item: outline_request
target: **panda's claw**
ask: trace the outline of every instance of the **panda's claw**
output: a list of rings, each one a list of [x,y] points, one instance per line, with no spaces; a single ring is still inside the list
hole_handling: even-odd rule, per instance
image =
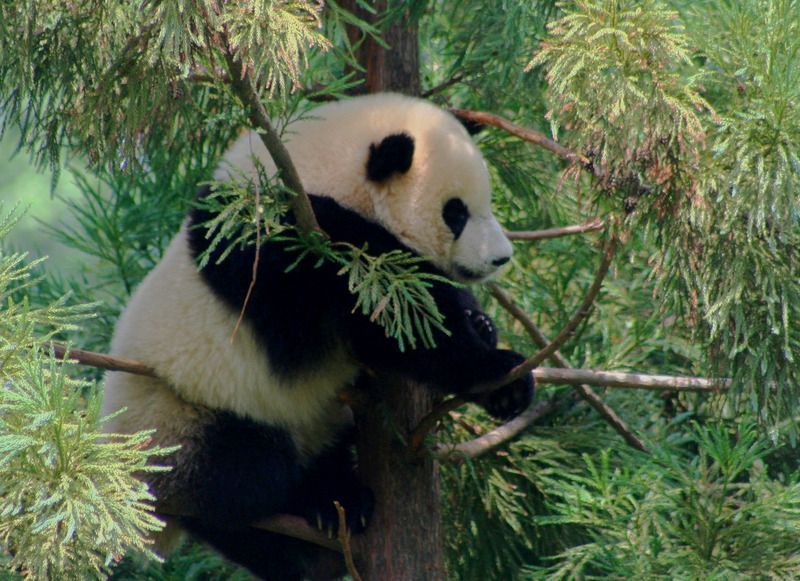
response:
[[[489,394],[480,402],[492,416],[501,420],[506,421],[518,415],[528,408],[533,400],[534,390],[534,383],[532,375],[529,374],[524,377]]]
[[[332,498],[327,495],[320,497],[311,506],[307,507],[306,518],[310,525],[316,524],[317,530],[324,534],[328,534],[329,538],[333,538],[338,534],[339,526],[339,516],[333,501],[338,501],[344,508],[345,512],[346,528],[353,533],[360,533],[365,529],[374,507],[374,495],[370,489],[354,482],[353,486],[332,494]]]
[[[494,348],[497,344],[498,336],[496,328],[491,318],[483,312],[470,309],[465,309],[464,313],[471,323],[472,327],[484,343],[488,346]]]

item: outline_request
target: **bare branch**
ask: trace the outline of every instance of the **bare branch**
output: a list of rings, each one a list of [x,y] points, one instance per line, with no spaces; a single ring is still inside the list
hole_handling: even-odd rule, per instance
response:
[[[678,376],[658,375],[566,368],[544,368],[540,367],[532,371],[537,383],[553,385],[573,385],[590,384],[600,387],[662,391],[673,391],[700,392],[718,394],[726,391],[730,388],[731,380],[726,378],[711,379],[691,376]]]
[[[554,398],[532,404],[526,411],[506,423],[475,439],[452,446],[437,445],[434,452],[438,459],[458,461],[468,458],[475,458],[511,440],[540,418],[550,414],[557,406],[559,402]]]
[[[615,428],[630,446],[645,452],[649,452],[644,443],[638,438],[617,413],[600,398],[587,384],[579,383],[575,386],[578,394],[604,418],[610,425]],[[489,288],[493,295],[503,307],[522,323],[535,343],[544,351],[552,344],[530,318],[518,307],[514,303],[509,296],[500,289],[496,284],[492,283]],[[558,350],[554,350],[548,356],[560,367],[570,369],[571,365]]]
[[[537,131],[517,125],[506,119],[497,115],[483,112],[460,109],[451,109],[452,113],[458,117],[471,120],[475,122],[494,126],[502,129],[526,141],[534,143],[554,153],[567,161],[576,162],[588,167],[590,164],[590,160],[548,138],[543,134]]]
[[[554,153],[561,158],[573,163],[577,163],[586,170],[593,174],[603,188],[613,189],[614,185],[608,173],[605,169],[594,164],[593,160],[562,145],[548,138],[542,133],[516,124],[500,116],[484,112],[459,109],[451,109],[452,113],[456,116],[476,122],[494,126],[502,129],[521,139],[538,145]],[[635,176],[635,188],[639,194],[646,194],[652,192],[653,186],[643,182]]]
[[[342,548],[338,540],[330,538],[325,534],[309,525],[303,517],[286,514],[280,514],[259,521],[250,525],[254,528],[287,536],[315,544],[321,547],[338,552],[342,552]]]
[[[556,238],[564,236],[601,230],[605,224],[599,217],[585,223],[563,227],[531,231],[506,231],[505,233],[508,238],[512,240],[522,240],[529,241]]]
[[[333,501],[338,514],[339,528],[338,533],[338,537],[344,557],[347,570],[349,575],[356,581],[362,581],[361,577],[356,569],[350,544],[350,533],[347,528],[346,524],[345,509],[338,501]]]
[[[589,314],[611,264],[616,248],[617,240],[615,236],[611,236],[605,246],[601,262],[592,284],[587,291],[581,304],[567,323],[550,343],[518,367],[522,370],[527,371],[534,368],[556,351],[569,339],[580,324]],[[512,375],[516,371],[512,369]]]
[[[64,345],[57,343],[50,343],[55,357],[61,359],[69,359],[74,360],[81,364],[111,371],[119,371],[143,376],[156,377],[155,371],[150,367],[141,362],[123,357],[115,356],[78,349],[67,349]]]
[[[287,150],[273,126],[255,88],[247,69],[234,57],[227,42],[224,47],[225,56],[230,73],[229,81],[234,91],[247,109],[249,118],[271,156],[285,185],[293,194],[288,204],[297,222],[298,229],[303,233],[307,234],[313,231],[322,232],[317,221],[296,169]]]
[[[342,548],[338,540],[331,538],[309,525],[303,517],[287,514],[279,514],[258,521],[249,525],[253,528],[286,536],[308,542],[341,554]],[[194,515],[182,511],[175,507],[158,506],[156,514],[168,517],[193,517]]]

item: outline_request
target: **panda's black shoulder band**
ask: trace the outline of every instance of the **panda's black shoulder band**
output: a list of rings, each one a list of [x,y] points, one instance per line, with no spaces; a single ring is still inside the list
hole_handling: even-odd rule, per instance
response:
[[[371,144],[366,169],[368,179],[372,181],[382,181],[397,173],[406,173],[411,166],[414,150],[414,139],[406,133],[398,133],[387,136],[378,144]]]

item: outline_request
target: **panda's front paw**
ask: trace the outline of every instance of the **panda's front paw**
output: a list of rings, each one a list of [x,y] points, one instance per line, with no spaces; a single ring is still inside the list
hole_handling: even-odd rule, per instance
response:
[[[364,531],[372,514],[374,507],[374,495],[368,487],[358,485],[353,488],[355,489],[340,493],[331,498],[321,499],[306,512],[305,519],[314,527],[332,537],[338,535],[339,525],[339,516],[333,501],[338,501],[344,509],[347,529],[353,533],[359,533]]]
[[[488,413],[499,420],[506,421],[518,415],[530,406],[534,396],[535,384],[532,374],[528,373],[522,378],[515,381],[492,392],[485,396],[481,403]]]
[[[497,331],[493,321],[489,316],[479,310],[465,309],[465,315],[469,320],[473,328],[485,344],[492,348],[496,347],[498,339]]]

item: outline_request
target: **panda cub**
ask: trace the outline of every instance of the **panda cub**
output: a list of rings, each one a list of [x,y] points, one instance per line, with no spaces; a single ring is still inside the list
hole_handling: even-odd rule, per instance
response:
[[[323,550],[301,541],[247,527],[248,523],[279,513],[302,515],[314,526],[337,527],[333,499],[343,503],[353,531],[361,531],[372,509],[373,497],[355,475],[349,411],[336,398],[342,389],[353,384],[363,369],[412,379],[444,393],[465,393],[470,387],[502,377],[525,358],[515,352],[497,348],[494,327],[469,290],[436,281],[430,289],[451,335],[435,332],[436,347],[399,350],[398,342],[354,308],[355,300],[337,266],[308,257],[298,261],[298,251],[285,241],[267,239],[262,245],[256,283],[239,332],[230,340],[251,279],[255,247],[239,248],[218,265],[215,256],[203,270],[197,270],[197,257],[209,247],[204,224],[214,217],[200,208],[193,210],[156,267],[137,288],[116,327],[111,352],[145,362],[157,372],[158,379],[111,371],[105,382],[104,413],[128,408],[110,422],[109,431],[125,433],[155,427],[154,444],[182,446],[168,460],[172,471],[146,476],[162,513],[193,515],[171,519],[157,541],[164,548],[172,531],[186,530],[262,578],[287,580],[316,575],[314,567]],[[421,269],[463,282],[483,281],[509,260],[512,250],[490,208],[490,182],[486,163],[464,127],[452,115],[424,101],[394,94],[380,94],[324,105],[288,127],[287,144],[320,225],[333,241],[349,242],[376,255],[400,249],[425,259]],[[256,175],[258,163],[273,171],[275,167],[256,133],[250,130],[233,144],[215,175],[216,180]],[[530,404],[534,385],[529,375],[480,401],[492,415],[504,419],[517,414]]]

